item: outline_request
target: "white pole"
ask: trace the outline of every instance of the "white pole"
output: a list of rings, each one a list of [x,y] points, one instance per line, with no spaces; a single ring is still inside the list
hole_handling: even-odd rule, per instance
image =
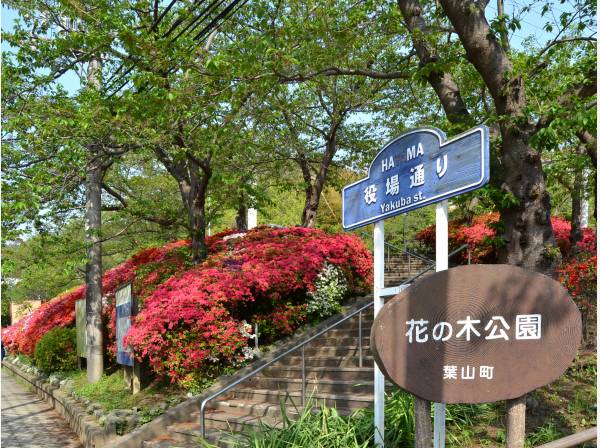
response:
[[[436,272],[442,271],[448,269],[448,201],[446,200],[436,205]],[[445,448],[445,417],[446,405],[443,403],[434,403],[434,448]]]
[[[582,228],[587,228],[589,225],[589,193],[587,189],[587,183],[590,173],[589,168],[584,168],[583,173],[583,179],[584,191],[582,200],[581,211],[581,222],[580,224]]]
[[[249,208],[247,211],[247,227],[249,230],[254,228],[257,227],[257,210],[253,208]]]
[[[373,296],[374,300],[374,316],[377,316],[384,304],[383,298],[379,295],[384,286],[384,221],[382,220],[375,223],[374,228],[374,292]],[[375,362],[374,369],[374,421],[375,433],[374,438],[376,447],[384,447],[384,420],[385,380],[384,376]]]

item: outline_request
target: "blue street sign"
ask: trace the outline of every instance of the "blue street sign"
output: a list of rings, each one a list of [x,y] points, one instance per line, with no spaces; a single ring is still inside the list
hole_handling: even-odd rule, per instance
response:
[[[350,230],[453,197],[483,187],[489,180],[489,131],[486,126],[480,125],[448,141],[441,130],[434,128],[420,128],[404,134],[388,143],[377,155],[370,166],[368,177],[345,187],[342,192],[342,204],[343,226],[345,230]]]

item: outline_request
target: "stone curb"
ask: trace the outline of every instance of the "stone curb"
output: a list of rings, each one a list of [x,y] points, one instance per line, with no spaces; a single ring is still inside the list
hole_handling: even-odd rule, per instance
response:
[[[257,360],[230,376],[223,376],[214,384],[199,395],[191,398],[180,404],[169,409],[163,414],[133,431],[122,436],[114,443],[113,448],[141,448],[142,442],[150,440],[166,433],[168,426],[178,423],[189,421],[190,414],[199,410],[202,402],[207,397],[273,359],[302,340],[310,337],[339,319],[341,315],[347,314],[364,305],[369,300],[373,297],[361,297],[352,299],[352,304],[344,307],[342,313],[334,315],[315,326],[302,330],[290,337],[273,344],[272,349]]]
[[[108,425],[101,427],[92,416],[88,415],[84,406],[69,396],[57,386],[53,386],[42,377],[32,375],[23,371],[13,364],[3,360],[2,366],[29,384],[37,395],[42,399],[51,405],[62,416],[77,435],[86,448],[100,448],[114,446],[115,438],[117,437],[115,425]]]

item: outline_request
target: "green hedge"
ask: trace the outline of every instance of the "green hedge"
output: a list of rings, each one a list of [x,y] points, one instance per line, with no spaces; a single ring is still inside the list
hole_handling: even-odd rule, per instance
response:
[[[65,372],[75,370],[77,366],[76,341],[76,330],[73,328],[55,328],[44,335],[36,345],[34,353],[34,361],[36,366],[41,370],[48,373],[59,372]]]

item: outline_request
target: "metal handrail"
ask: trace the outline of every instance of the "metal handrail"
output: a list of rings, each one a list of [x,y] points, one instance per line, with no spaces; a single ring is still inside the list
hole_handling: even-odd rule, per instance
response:
[[[305,403],[306,391],[305,353],[305,346],[314,340],[358,314],[359,316],[358,340],[359,352],[359,367],[363,367],[362,332],[362,313],[366,310],[374,305],[373,300],[369,302],[337,320],[324,328],[313,335],[281,353],[269,361],[257,367],[250,372],[210,395],[202,401],[200,408],[201,430],[202,437],[205,438],[206,433],[205,422],[205,412],[208,402],[229,391],[238,385],[252,377],[281,359],[300,349],[302,353],[302,377],[301,402],[303,407]],[[402,286],[410,284],[434,268],[434,265],[431,265],[416,275],[397,286]],[[468,246],[465,244],[448,255],[449,258]]]
[[[577,433],[542,445],[539,445],[535,448],[568,448],[577,446],[585,442],[593,440],[597,438],[597,427],[594,427],[581,431]]]

